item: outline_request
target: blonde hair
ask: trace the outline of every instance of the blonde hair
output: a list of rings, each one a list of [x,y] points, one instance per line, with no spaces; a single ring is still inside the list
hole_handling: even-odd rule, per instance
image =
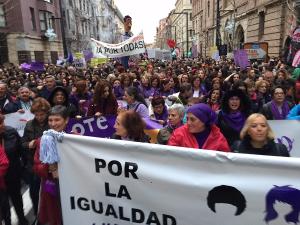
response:
[[[264,119],[264,120],[266,123],[268,130],[267,136],[268,140],[272,140],[276,137],[275,136],[271,128],[268,123],[267,119],[266,118],[263,114],[258,113],[254,113],[249,116],[245,122],[244,126],[241,131],[240,133],[240,137],[242,141],[248,134],[248,131],[251,125],[255,119],[260,118]]]

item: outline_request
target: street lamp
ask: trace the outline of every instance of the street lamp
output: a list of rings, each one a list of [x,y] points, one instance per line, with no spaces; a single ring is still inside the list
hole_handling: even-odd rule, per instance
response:
[[[173,12],[173,14],[180,15],[185,15],[186,17],[186,55],[188,54],[189,48],[188,44],[189,42],[188,37],[189,39],[188,30],[188,12]]]

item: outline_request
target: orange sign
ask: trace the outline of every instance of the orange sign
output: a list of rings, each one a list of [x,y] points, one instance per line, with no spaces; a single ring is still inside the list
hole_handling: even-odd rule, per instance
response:
[[[248,57],[248,59],[266,59],[266,57],[268,54],[268,43],[266,42],[249,42],[244,44],[244,49],[246,50]]]

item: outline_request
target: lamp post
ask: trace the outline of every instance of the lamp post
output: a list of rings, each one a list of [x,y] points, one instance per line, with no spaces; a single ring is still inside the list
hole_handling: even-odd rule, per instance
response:
[[[186,17],[186,55],[188,54],[189,48],[188,44],[189,42],[188,37],[189,39],[188,30],[188,12],[173,12],[173,14],[178,15],[185,15]]]

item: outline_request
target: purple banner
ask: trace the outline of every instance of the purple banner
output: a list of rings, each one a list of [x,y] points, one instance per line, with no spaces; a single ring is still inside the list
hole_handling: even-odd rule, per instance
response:
[[[80,119],[70,119],[66,129],[67,134],[68,133],[75,132],[81,135],[88,136],[106,138],[110,138],[115,131],[114,126],[116,118],[115,116],[109,116],[105,117],[101,116],[102,117],[88,117]],[[156,143],[156,136],[158,132],[158,130],[162,128],[163,126],[157,122],[150,119],[145,119],[146,127],[145,131],[151,138],[152,143]],[[151,131],[155,131],[154,133]]]
[[[234,51],[234,60],[235,64],[241,68],[241,70],[243,70],[247,68],[249,65],[250,67],[249,59],[248,61],[248,56],[246,51],[242,49],[243,50],[238,50]]]
[[[81,135],[88,136],[107,138],[110,138],[115,131],[116,130],[112,127],[114,126],[116,117],[114,116],[109,116],[105,117],[101,116],[102,117],[88,117],[81,119],[70,119],[66,130],[67,133],[72,133],[70,132],[75,131]]]

